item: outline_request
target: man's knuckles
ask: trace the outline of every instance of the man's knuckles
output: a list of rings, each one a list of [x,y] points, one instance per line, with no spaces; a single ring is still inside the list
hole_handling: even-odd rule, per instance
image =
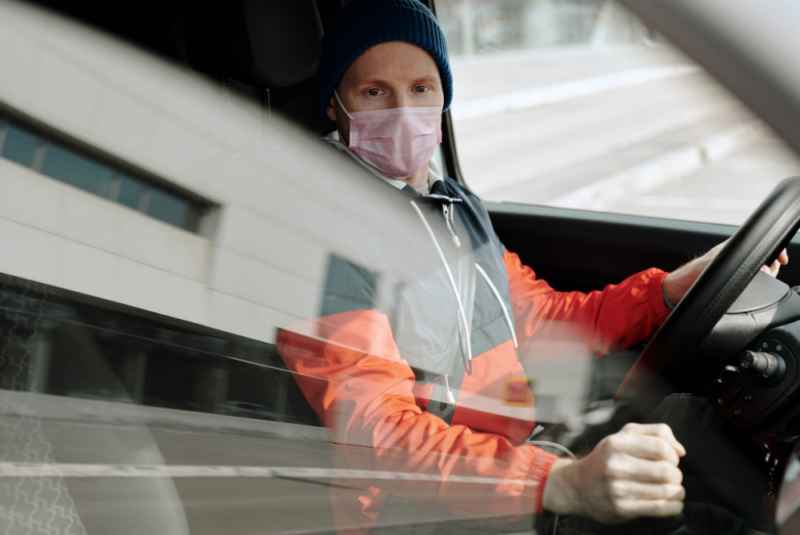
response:
[[[660,505],[661,500],[640,500],[632,498],[624,498],[612,501],[608,512],[619,521],[633,518],[644,515],[652,515]]]
[[[629,498],[631,493],[630,486],[627,481],[623,480],[613,480],[608,483],[608,491],[612,501]]]
[[[622,480],[626,480],[630,478],[632,471],[632,466],[628,459],[622,456],[612,456],[604,465],[603,475],[607,483],[610,484],[615,481]]]
[[[666,517],[678,515],[683,511],[684,505],[683,501],[671,500],[656,500],[652,508],[652,512],[648,515],[658,517]]]
[[[683,478],[683,474],[681,470],[674,466],[670,465],[665,469],[665,480],[664,482],[676,485],[682,484]]]
[[[654,424],[654,431],[657,436],[659,436],[669,442],[674,441],[675,438],[671,429],[667,424],[660,423],[658,424]]]
[[[616,500],[612,499],[609,505],[609,513],[614,517],[619,519],[626,518],[629,513],[629,509],[628,500],[620,499]]]
[[[665,499],[643,500],[622,500],[615,509],[615,514],[621,518],[628,519],[643,516],[663,517],[674,516],[680,513],[683,509],[683,502],[674,500]]]
[[[613,451],[625,452],[638,457],[656,460],[667,460],[677,465],[679,461],[679,450],[683,449],[675,438],[669,426],[662,424],[641,425],[635,424],[627,424],[620,433],[610,436],[609,445]]]
[[[608,457],[625,451],[629,442],[629,437],[621,434],[615,434],[607,437],[602,441],[604,444],[604,453],[606,457]]]
[[[682,479],[682,475],[681,471],[671,464],[665,461],[654,461],[650,470],[651,481],[658,483],[668,483],[679,484]]]
[[[649,441],[648,445],[651,451],[652,459],[657,460],[661,460],[669,462],[674,465],[677,466],[679,462],[679,458],[673,446],[665,439],[659,437]]]
[[[642,496],[643,499],[651,499],[673,501],[682,501],[685,497],[685,489],[680,485],[669,483],[671,484],[666,484],[654,485],[647,490],[651,491],[646,495]]]
[[[628,443],[624,446],[626,452],[635,457],[650,460],[657,461],[661,460],[669,462],[675,465],[679,464],[679,458],[672,443],[666,439],[659,436],[627,436],[626,438]]]
[[[660,436],[669,442],[675,441],[675,438],[670,427],[666,424],[661,423],[653,424],[646,424],[628,423],[616,434]]]
[[[647,481],[655,483],[678,484],[682,483],[682,472],[671,462],[660,460],[637,460],[625,454],[612,456],[603,466],[602,475],[606,482],[610,483],[617,480],[626,480]]]
[[[638,432],[643,426],[642,424],[632,423],[626,423],[622,428],[619,433],[638,434]]]
[[[685,491],[682,486],[673,484],[645,484],[639,483],[630,485],[628,489],[629,495],[636,498],[644,500],[683,500],[685,496]]]

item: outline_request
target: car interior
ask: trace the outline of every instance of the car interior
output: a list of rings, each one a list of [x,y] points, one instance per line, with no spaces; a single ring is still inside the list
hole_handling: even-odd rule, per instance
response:
[[[583,451],[630,418],[646,420],[664,396],[685,391],[719,403],[725,425],[719,434],[741,444],[740,454],[758,464],[767,452],[785,464],[800,434],[800,412],[789,408],[800,378],[791,348],[800,348],[800,332],[792,322],[800,320],[800,297],[788,288],[800,283],[800,262],[792,261],[781,270],[778,283],[759,275],[749,283],[757,268],[786,246],[790,258],[800,258],[800,241],[793,240],[800,214],[794,199],[800,195],[797,179],[786,183],[740,231],[731,248],[670,323],[657,334],[644,354],[641,346],[607,357],[596,366],[589,403],[609,402],[614,396],[635,401],[636,409],[586,431],[574,445]],[[287,118],[316,138],[333,131],[334,123],[316,113],[314,76],[324,28],[346,0],[294,0],[290,2],[153,0],[99,4],[82,0],[36,0],[36,4],[65,14],[110,33],[208,78],[223,92],[232,92],[256,103],[268,118],[272,113]],[[655,266],[669,272],[734,235],[738,228],[731,226],[501,202],[486,202],[495,230],[503,243],[557,290],[593,291],[618,282],[633,273]],[[458,141],[449,112],[444,115],[441,155],[447,175],[465,184],[458,157]],[[762,514],[762,504],[744,503],[736,490],[720,490],[720,504],[746,511],[755,518]],[[743,466],[737,481],[760,486],[757,493],[774,496],[773,480],[749,473]],[[675,360],[675,356],[695,353],[709,356],[701,363]],[[243,404],[229,407],[231,414],[245,414],[253,408]],[[295,386],[288,395],[296,406],[304,402]],[[750,361],[735,367],[743,350],[749,350]],[[315,419],[307,408],[297,410],[305,422]],[[421,0],[435,12],[434,0]],[[660,370],[660,378],[652,379],[652,369]],[[724,463],[712,470],[730,471]],[[743,406],[745,397],[756,401]],[[748,265],[746,274],[736,268]],[[756,372],[742,372],[748,365]]]

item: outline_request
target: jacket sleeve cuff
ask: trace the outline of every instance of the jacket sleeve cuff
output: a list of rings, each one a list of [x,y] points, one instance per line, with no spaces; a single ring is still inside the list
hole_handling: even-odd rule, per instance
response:
[[[544,490],[552,465],[561,458],[557,455],[546,452],[537,447],[532,446],[536,451],[529,470],[527,482],[535,483],[539,484],[530,486],[533,495],[531,496],[534,508],[534,514],[541,515],[546,513],[543,507],[543,498]]]
[[[652,268],[653,274],[649,281],[648,291],[651,305],[655,316],[655,322],[659,324],[663,322],[670,313],[670,309],[666,305],[662,288],[663,280],[669,274],[664,271]]]

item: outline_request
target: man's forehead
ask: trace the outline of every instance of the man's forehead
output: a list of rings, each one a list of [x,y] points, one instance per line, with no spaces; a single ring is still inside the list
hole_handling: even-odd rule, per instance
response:
[[[373,46],[356,59],[346,72],[342,79],[355,84],[385,81],[407,80],[422,81],[426,79],[439,82],[440,76],[437,64],[427,51],[413,44],[402,41],[390,41]]]

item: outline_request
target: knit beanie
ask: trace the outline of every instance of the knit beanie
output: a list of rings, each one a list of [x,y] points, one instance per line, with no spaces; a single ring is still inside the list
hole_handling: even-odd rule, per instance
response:
[[[362,54],[375,45],[391,41],[405,41],[421,47],[431,55],[439,69],[444,92],[444,110],[448,109],[452,100],[452,79],[445,37],[432,12],[418,0],[354,0],[341,8],[329,25],[323,38],[321,55],[317,72],[318,109],[323,114],[337,84],[350,65]]]

